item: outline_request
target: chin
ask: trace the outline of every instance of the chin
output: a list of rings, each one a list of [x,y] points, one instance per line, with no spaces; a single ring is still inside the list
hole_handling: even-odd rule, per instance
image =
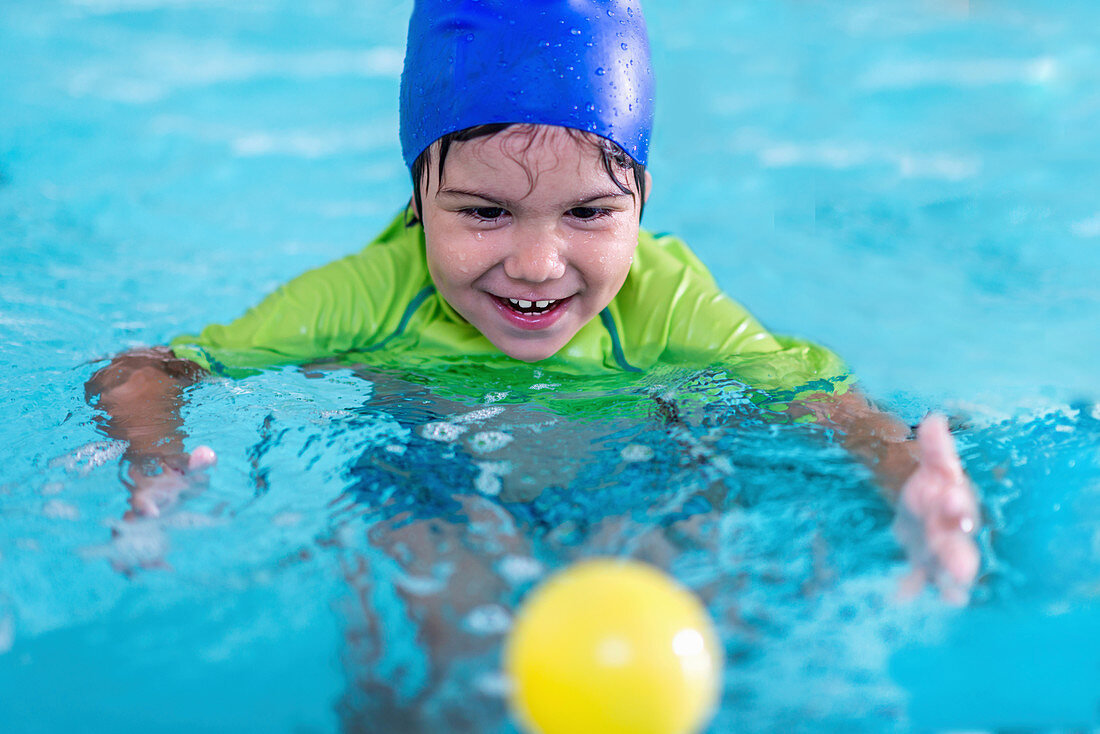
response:
[[[513,358],[528,363],[535,363],[549,358],[556,354],[557,350],[551,351],[540,351],[536,352],[531,350],[520,352],[511,351],[505,353]]]
[[[507,355],[513,358],[524,362],[531,363],[537,362],[551,357],[557,353],[564,345],[549,344],[510,344],[505,347],[498,344],[498,348]]]

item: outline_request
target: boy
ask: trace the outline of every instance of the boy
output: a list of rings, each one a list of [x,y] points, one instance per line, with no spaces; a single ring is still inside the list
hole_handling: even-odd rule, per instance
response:
[[[930,574],[950,600],[963,601],[978,569],[975,501],[942,419],[930,419],[921,426],[919,451],[903,425],[878,411],[848,387],[842,364],[825,348],[774,336],[719,290],[706,269],[680,241],[639,231],[641,213],[652,186],[647,161],[653,106],[647,36],[641,12],[631,0],[547,0],[536,4],[501,0],[420,0],[411,19],[401,98],[401,142],[415,187],[409,208],[366,250],[295,279],[234,323],[173,340],[172,347],[124,353],[89,380],[88,393],[109,416],[109,435],[128,441],[133,513],[155,515],[215,459],[208,447],[184,454],[178,410],[183,389],[210,371],[230,375],[280,363],[304,363],[332,357],[351,363],[463,357],[494,364],[518,359],[572,372],[641,371],[659,363],[727,365],[746,383],[768,390],[797,391],[790,410],[836,427],[851,451],[871,465],[884,488],[899,493],[899,513],[912,521],[905,538],[914,562],[913,582],[923,584]]]

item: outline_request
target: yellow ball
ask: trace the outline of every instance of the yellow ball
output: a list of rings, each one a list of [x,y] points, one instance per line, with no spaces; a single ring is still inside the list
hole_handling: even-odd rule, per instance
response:
[[[606,559],[582,562],[560,573],[538,588],[521,608],[505,648],[505,668],[512,682],[512,707],[527,730],[539,734],[687,734],[698,731],[708,721],[718,699],[722,665],[721,649],[711,620],[699,600],[660,571],[641,563]]]

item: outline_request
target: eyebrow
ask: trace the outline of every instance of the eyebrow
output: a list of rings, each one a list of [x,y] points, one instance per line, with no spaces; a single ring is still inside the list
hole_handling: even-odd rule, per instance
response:
[[[444,188],[437,191],[437,196],[467,197],[480,199],[505,208],[511,208],[514,202],[499,199],[486,193],[449,188]],[[606,191],[587,195],[569,204],[569,208],[582,207],[599,200],[605,199],[629,197],[634,195],[617,191]]]

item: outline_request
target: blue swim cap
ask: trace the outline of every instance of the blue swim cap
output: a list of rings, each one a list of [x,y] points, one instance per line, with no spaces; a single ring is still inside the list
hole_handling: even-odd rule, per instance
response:
[[[531,123],[563,126],[593,133],[615,142],[640,164],[646,164],[653,118],[653,81],[645,23],[638,0],[416,0],[410,23],[404,70],[401,81],[400,132],[404,161],[410,167],[419,154],[444,135],[478,125],[493,123]]]

